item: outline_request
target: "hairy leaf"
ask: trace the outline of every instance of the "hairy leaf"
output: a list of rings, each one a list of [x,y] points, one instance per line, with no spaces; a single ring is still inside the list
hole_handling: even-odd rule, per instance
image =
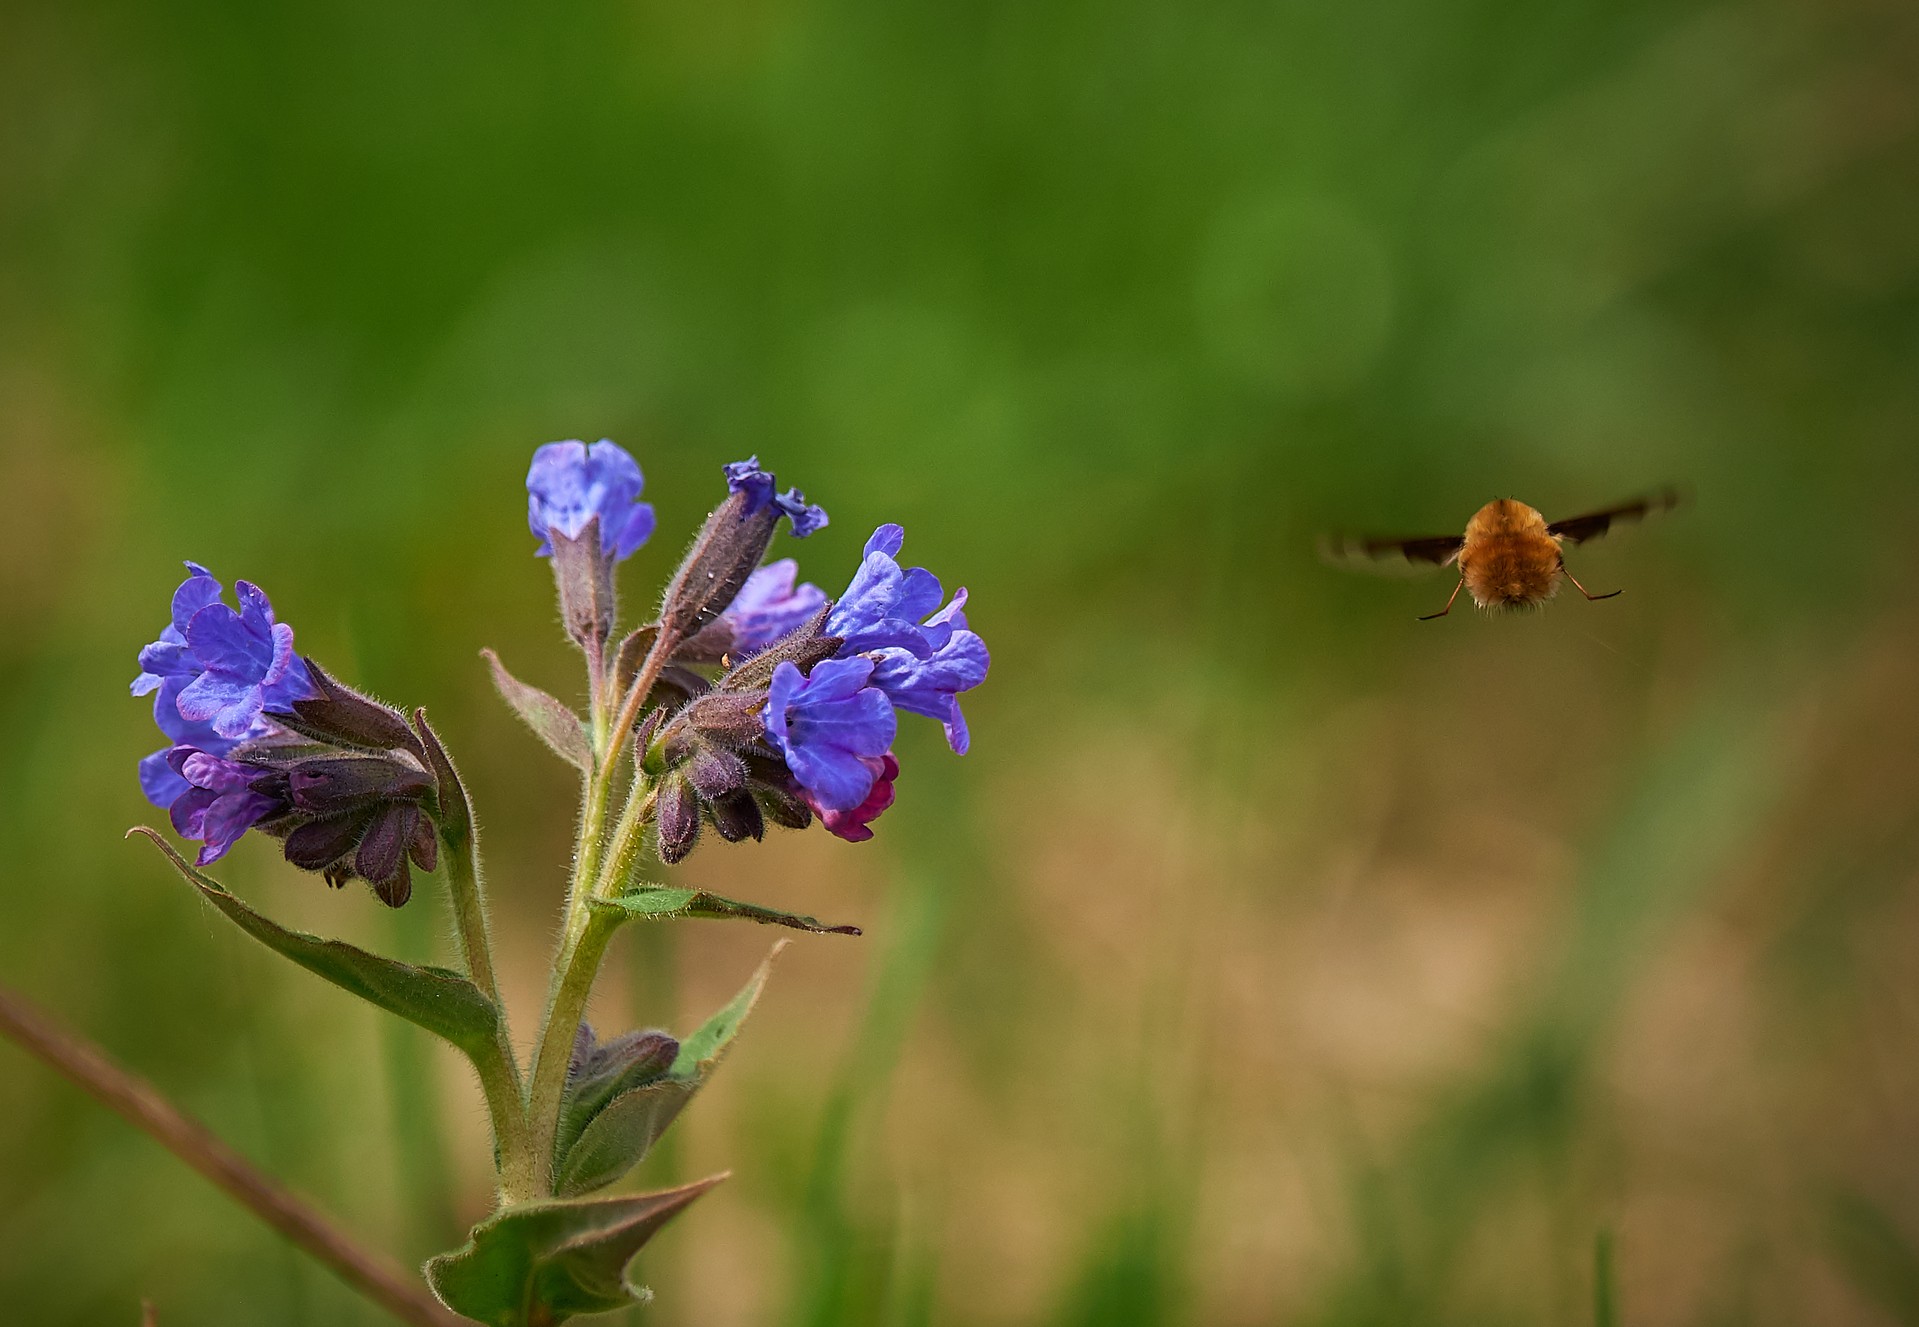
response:
[[[444,969],[414,966],[379,956],[338,940],[326,940],[282,927],[258,913],[185,861],[158,833],[144,826],[128,831],[148,837],[203,897],[249,934],[301,966],[377,1006],[417,1024],[477,1058],[497,1053],[496,1030],[498,1015],[495,1006],[464,976]]]
[[[481,653],[488,663],[496,689],[516,713],[551,750],[584,772],[593,768],[592,754],[582,721],[568,706],[548,693],[520,681],[509,672],[492,649],[483,649]]]
[[[595,900],[592,905],[597,912],[616,919],[661,920],[680,918],[743,919],[821,934],[861,935],[860,927],[850,925],[826,925],[814,918],[727,899],[703,890],[656,886],[645,886],[625,892],[610,900]]]
[[[545,1202],[509,1207],[475,1226],[462,1248],[429,1260],[425,1269],[429,1285],[448,1308],[492,1327],[550,1327],[576,1315],[612,1312],[650,1299],[649,1292],[626,1279],[626,1268],[640,1248],[672,1217],[727,1176],[723,1174],[671,1190],[582,1202]]]

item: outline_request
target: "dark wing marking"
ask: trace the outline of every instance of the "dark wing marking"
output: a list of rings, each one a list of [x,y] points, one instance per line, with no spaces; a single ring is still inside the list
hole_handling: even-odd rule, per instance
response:
[[[1382,563],[1421,570],[1446,565],[1455,560],[1464,542],[1462,536],[1437,536],[1406,538],[1359,538],[1330,536],[1320,541],[1321,558],[1330,563],[1349,566]]]
[[[1636,522],[1650,515],[1671,509],[1683,503],[1684,495],[1678,488],[1669,487],[1613,507],[1554,522],[1547,526],[1548,533],[1573,544],[1582,543],[1605,534],[1616,524]]]

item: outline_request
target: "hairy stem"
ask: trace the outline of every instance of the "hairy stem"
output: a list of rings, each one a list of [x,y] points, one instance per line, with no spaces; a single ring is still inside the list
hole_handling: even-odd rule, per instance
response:
[[[465,1321],[445,1310],[413,1275],[359,1244],[320,1212],[263,1173],[216,1135],[175,1107],[152,1084],[117,1065],[103,1051],[59,1027],[17,996],[0,988],[0,1031],[164,1146],[276,1230],[333,1270],[342,1280],[404,1322],[419,1327],[455,1327]]]
[[[511,1038],[507,1009],[499,994],[491,956],[487,913],[476,840],[470,829],[455,839],[441,838],[460,949],[470,978],[497,1010],[494,1054],[471,1057],[487,1104],[499,1156],[499,1183],[503,1201],[518,1201],[532,1195],[534,1163],[531,1139],[527,1127],[523,1087]]]
[[[469,829],[455,841],[442,838],[446,853],[447,875],[459,942],[468,976],[479,989],[500,1011],[502,1025],[506,1016],[499,994],[491,956],[489,927],[475,837]]]
[[[545,1014],[527,1088],[526,1121],[532,1154],[532,1175],[536,1193],[544,1194],[551,1186],[552,1142],[574,1041],[613,925],[595,922],[591,908],[607,877],[606,813],[626,739],[676,642],[662,632],[654,641],[609,730],[595,737],[600,766],[587,777],[578,845]],[[643,819],[654,798],[645,793],[637,769],[613,841],[615,860],[629,858],[637,840],[634,822]]]
[[[646,656],[632,686],[628,690],[601,757],[598,781],[603,785],[610,784],[617,770],[619,753],[663,667],[680,642],[662,626]]]
[[[600,963],[617,922],[595,918],[583,904],[580,911],[586,919],[577,933],[566,937],[556,963],[556,982],[535,1057],[527,1100],[527,1122],[533,1150],[532,1175],[534,1197],[551,1194],[554,1143],[571,1052]]]

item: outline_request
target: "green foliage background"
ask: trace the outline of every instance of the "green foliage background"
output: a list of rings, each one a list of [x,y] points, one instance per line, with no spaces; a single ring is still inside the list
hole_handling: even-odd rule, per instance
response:
[[[260,583],[334,672],[434,714],[478,800],[520,1036],[539,997],[572,825],[568,777],[490,696],[478,648],[565,695],[577,684],[521,514],[524,462],[540,441],[613,436],[642,459],[663,529],[626,581],[642,605],[718,490],[718,465],[755,451],[835,516],[800,552],[808,576],[836,590],[875,523],[902,520],[913,558],[966,585],[996,660],[961,761],[924,725],[904,739],[901,804],[864,849],[810,835],[695,855],[678,880],[868,929],[796,944],[730,1062],[639,1181],[736,1171],[645,1255],[657,1324],[1466,1324],[1919,1323],[1915,653],[1919,384],[1919,14],[1884,0],[1309,4],[723,0],[716,5],[14,4],[0,12],[0,978],[59,1010],[263,1161],[413,1263],[453,1244],[486,1207],[484,1111],[453,1057],[243,942],[120,829],[153,817],[131,775],[155,737],[125,686],[187,556]],[[8,1047],[0,1047],[0,1301],[12,1322],[130,1324],[149,1295],[164,1325],[374,1323],[375,1315],[150,1144]],[[1446,532],[1501,493],[1562,515],[1677,478],[1699,494],[1688,513],[1575,554],[1575,573],[1623,598],[1510,620],[1416,622],[1451,586],[1356,580],[1314,562],[1313,536],[1335,528]],[[748,926],[693,922],[616,951],[595,1018],[689,1029],[739,985],[770,938]],[[449,951],[433,887],[398,915],[295,874],[250,842],[215,874],[284,922],[431,962]]]

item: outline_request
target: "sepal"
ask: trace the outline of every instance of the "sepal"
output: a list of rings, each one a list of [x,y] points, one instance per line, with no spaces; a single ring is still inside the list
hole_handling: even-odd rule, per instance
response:
[[[290,710],[269,710],[270,717],[279,725],[302,736],[325,744],[375,751],[405,749],[420,757],[424,754],[420,740],[407,725],[403,714],[333,679],[310,656],[302,659],[318,697],[291,701]]]
[[[583,650],[596,657],[610,637],[616,616],[614,575],[615,560],[603,549],[599,516],[589,519],[577,537],[569,537],[556,528],[547,531],[563,623],[570,638]]]

